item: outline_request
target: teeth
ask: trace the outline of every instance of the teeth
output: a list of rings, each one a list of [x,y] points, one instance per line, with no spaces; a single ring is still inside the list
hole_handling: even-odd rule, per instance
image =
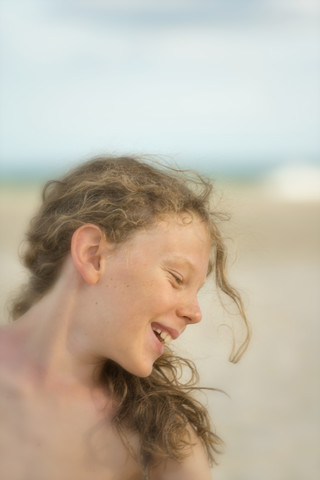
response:
[[[168,345],[171,343],[172,339],[171,335],[167,332],[162,332],[161,335],[161,337],[164,343]]]
[[[169,333],[158,328],[154,328],[156,329],[153,329],[160,337],[163,343],[167,344],[168,346],[171,343],[172,339],[171,335]]]

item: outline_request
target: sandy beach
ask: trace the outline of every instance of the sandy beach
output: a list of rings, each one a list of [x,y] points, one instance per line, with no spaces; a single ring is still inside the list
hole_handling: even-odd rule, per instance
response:
[[[289,198],[273,193],[263,185],[226,183],[217,187],[224,192],[220,208],[229,212],[232,218],[224,227],[225,234],[232,239],[228,242],[231,255],[230,275],[233,283],[241,290],[252,329],[252,339],[248,350],[236,366],[227,361],[232,339],[231,330],[220,325],[227,323],[240,338],[243,332],[240,321],[234,314],[230,315],[223,311],[211,291],[210,283],[205,287],[201,297],[204,318],[200,325],[190,327],[177,346],[180,353],[185,353],[195,360],[200,370],[202,385],[223,389],[229,396],[218,392],[206,394],[203,398],[207,401],[217,432],[226,442],[226,453],[218,459],[219,464],[214,471],[214,480],[317,480],[320,469],[320,358],[319,350],[320,328],[320,201]],[[1,238],[0,252],[3,271],[0,282],[2,323],[7,321],[5,304],[9,295],[24,279],[24,271],[18,260],[18,249],[29,220],[39,202],[40,187],[1,187],[0,198]]]

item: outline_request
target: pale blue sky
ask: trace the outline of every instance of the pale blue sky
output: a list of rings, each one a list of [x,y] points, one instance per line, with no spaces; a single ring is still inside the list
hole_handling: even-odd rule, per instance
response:
[[[0,68],[0,158],[2,171],[61,166],[101,152],[145,152],[171,155],[180,163],[202,164],[209,169],[211,164],[252,165],[263,162],[320,161],[320,8],[318,0],[47,0],[0,0],[1,27]]]

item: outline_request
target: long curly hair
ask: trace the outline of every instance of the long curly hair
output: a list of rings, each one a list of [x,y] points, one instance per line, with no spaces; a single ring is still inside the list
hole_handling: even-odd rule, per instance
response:
[[[115,157],[105,156],[95,158],[74,169],[59,180],[48,182],[44,188],[41,207],[38,213],[32,220],[26,238],[26,246],[21,257],[30,274],[29,280],[12,304],[11,315],[13,319],[19,318],[47,293],[57,280],[66,256],[70,250],[71,238],[76,229],[87,223],[93,223],[100,227],[110,241],[118,244],[126,241],[138,231],[149,227],[165,217],[188,213],[201,219],[207,226],[211,238],[212,250],[209,273],[213,274],[218,289],[231,298],[237,308],[246,328],[246,338],[238,349],[232,351],[230,360],[236,363],[246,349],[249,339],[249,329],[240,294],[230,285],[226,275],[226,247],[218,225],[222,215],[212,209],[211,203],[213,188],[211,181],[198,173],[181,170],[132,156]],[[207,411],[193,395],[197,382],[197,372],[193,363],[174,354],[167,347],[164,353],[155,363],[151,375],[146,378],[139,378],[129,373],[112,361],[106,361],[100,375],[100,380],[117,404],[114,422],[122,436],[126,428],[139,433],[143,465],[152,466],[159,458],[172,458],[181,461],[191,441],[188,431],[188,426],[193,429],[205,447],[209,460],[213,461],[222,444],[221,440],[212,430]],[[188,382],[181,381],[181,370],[189,369],[190,377]]]

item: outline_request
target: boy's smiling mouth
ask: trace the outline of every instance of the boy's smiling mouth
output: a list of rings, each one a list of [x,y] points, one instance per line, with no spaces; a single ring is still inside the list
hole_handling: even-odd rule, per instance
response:
[[[176,330],[168,327],[156,322],[153,322],[151,326],[152,329],[157,339],[163,344],[169,345],[172,341],[179,337],[180,333],[183,333]]]
[[[171,343],[172,339],[171,335],[166,331],[165,330],[161,330],[161,328],[157,328],[153,327],[153,331],[160,342],[164,344],[168,345]]]

